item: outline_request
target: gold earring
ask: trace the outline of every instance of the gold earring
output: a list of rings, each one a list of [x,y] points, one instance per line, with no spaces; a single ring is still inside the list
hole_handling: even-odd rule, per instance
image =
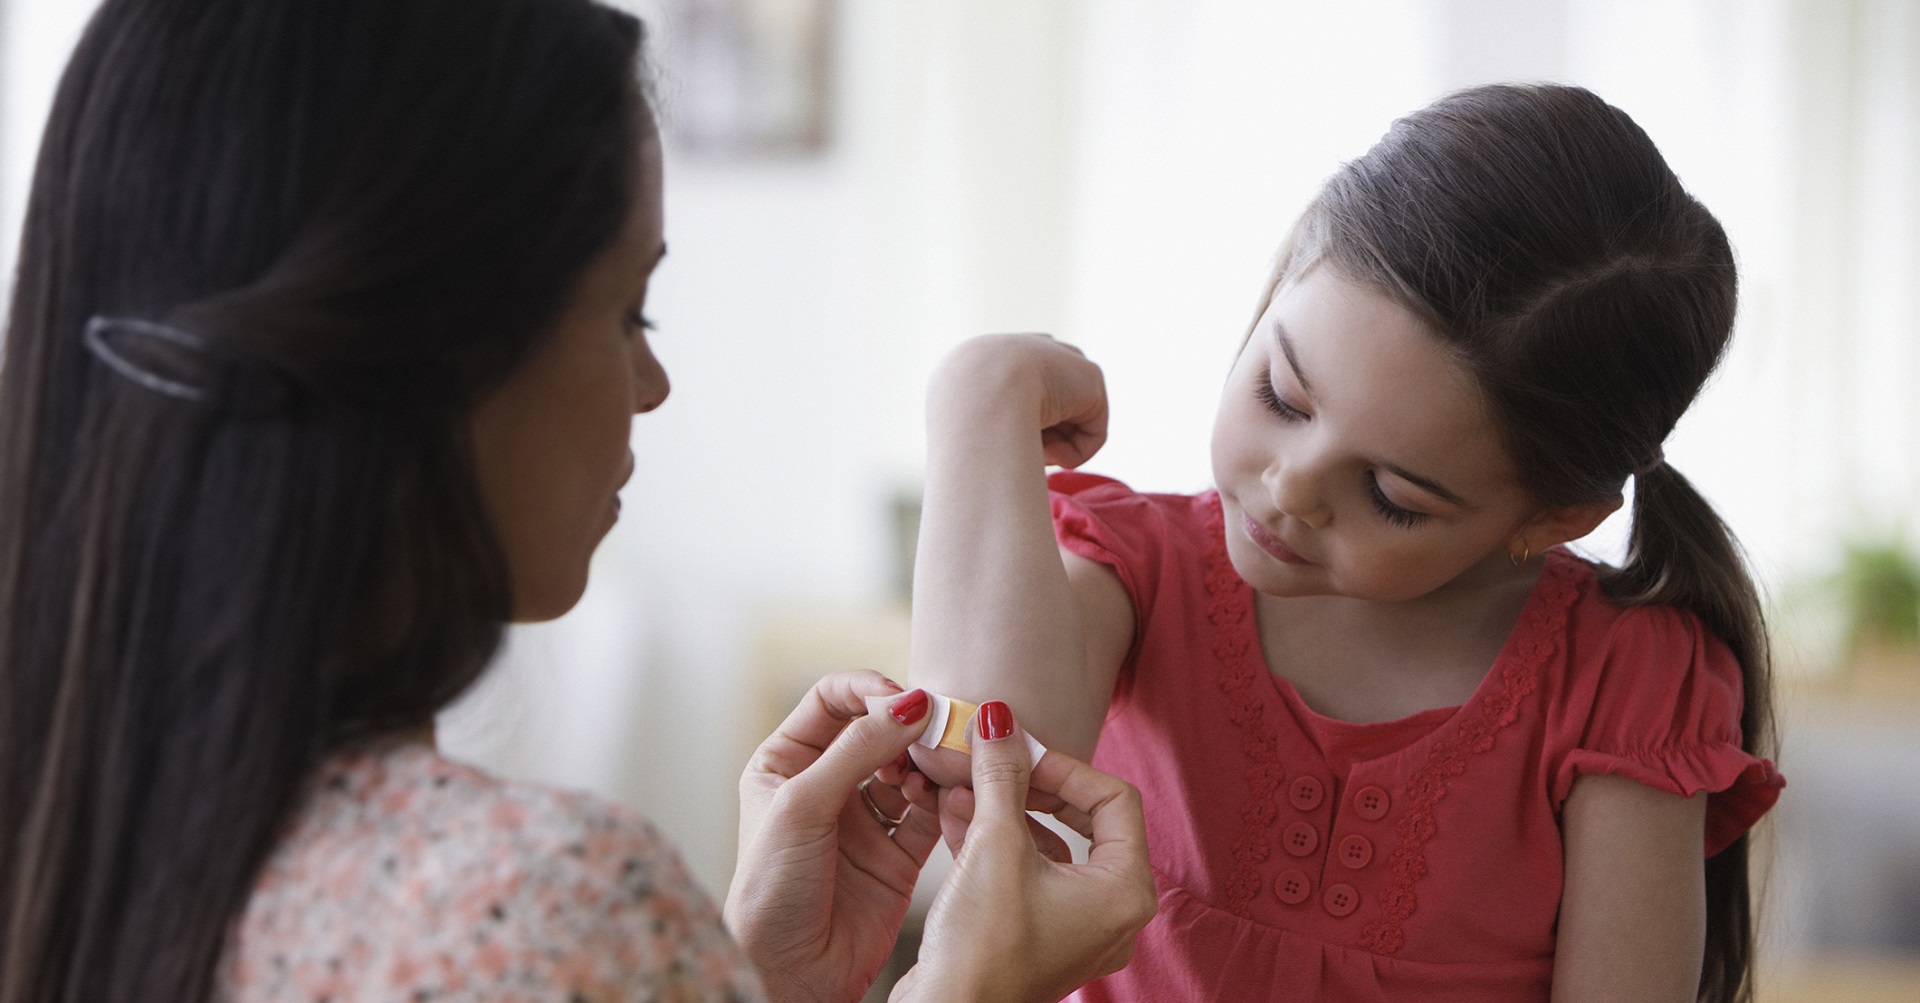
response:
[[[1522,551],[1519,555],[1515,555],[1510,549],[1509,554],[1509,559],[1511,564],[1516,567],[1525,564],[1530,557],[1530,545],[1523,543]]]

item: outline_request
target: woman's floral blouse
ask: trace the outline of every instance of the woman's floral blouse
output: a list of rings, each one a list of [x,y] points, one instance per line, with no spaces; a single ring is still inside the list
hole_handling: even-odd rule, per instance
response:
[[[415,1003],[419,1001],[486,1001],[494,1003],[613,1003],[617,1001],[748,1001],[762,998],[758,981],[725,931],[713,902],[695,886],[676,852],[646,821],[586,794],[506,782],[442,757],[428,743],[410,742],[341,755],[326,763],[259,880],[222,960],[218,998],[225,1003]]]

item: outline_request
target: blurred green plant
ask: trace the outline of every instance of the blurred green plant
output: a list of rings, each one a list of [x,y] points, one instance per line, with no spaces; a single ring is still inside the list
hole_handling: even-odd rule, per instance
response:
[[[1845,609],[1847,650],[1854,656],[1867,652],[1883,653],[1920,646],[1920,562],[1898,538],[1875,541],[1861,541],[1847,545],[1837,581]]]

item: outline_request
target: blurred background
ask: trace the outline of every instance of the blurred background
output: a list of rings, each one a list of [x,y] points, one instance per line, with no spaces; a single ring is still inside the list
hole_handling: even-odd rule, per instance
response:
[[[581,607],[558,623],[515,629],[502,665],[441,723],[443,746],[504,773],[590,788],[642,809],[677,840],[697,875],[718,893],[732,872],[735,780],[748,752],[819,673],[857,667],[904,671],[906,582],[920,472],[922,387],[934,361],[960,338],[986,331],[1041,330],[1077,343],[1106,368],[1114,408],[1110,445],[1089,467],[1149,490],[1207,488],[1207,437],[1216,395],[1278,241],[1323,177],[1376,139],[1392,119],[1458,87],[1506,79],[1585,84],[1634,116],[1730,232],[1743,266],[1740,329],[1720,375],[1665,447],[1668,459],[1704,490],[1747,544],[1774,611],[1788,794],[1766,827],[1767,999],[1920,999],[1920,399],[1920,2],[1885,0],[629,0],[650,23],[657,96],[667,128],[667,258],[648,305],[675,388],[668,407],[635,423],[636,474]],[[0,275],[9,276],[40,128],[60,66],[94,4],[88,0],[0,0]],[[1610,523],[1587,549],[1616,557],[1625,527]]]

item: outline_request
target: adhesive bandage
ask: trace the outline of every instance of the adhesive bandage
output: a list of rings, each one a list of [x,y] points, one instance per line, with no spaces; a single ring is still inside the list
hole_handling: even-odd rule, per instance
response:
[[[923,730],[913,744],[928,748],[944,748],[970,754],[970,725],[978,708],[975,704],[928,690],[929,706]],[[1022,730],[1021,735],[1030,754],[1030,763],[1038,763],[1048,749],[1030,734]],[[897,695],[869,696],[865,700],[869,713],[885,713]]]

